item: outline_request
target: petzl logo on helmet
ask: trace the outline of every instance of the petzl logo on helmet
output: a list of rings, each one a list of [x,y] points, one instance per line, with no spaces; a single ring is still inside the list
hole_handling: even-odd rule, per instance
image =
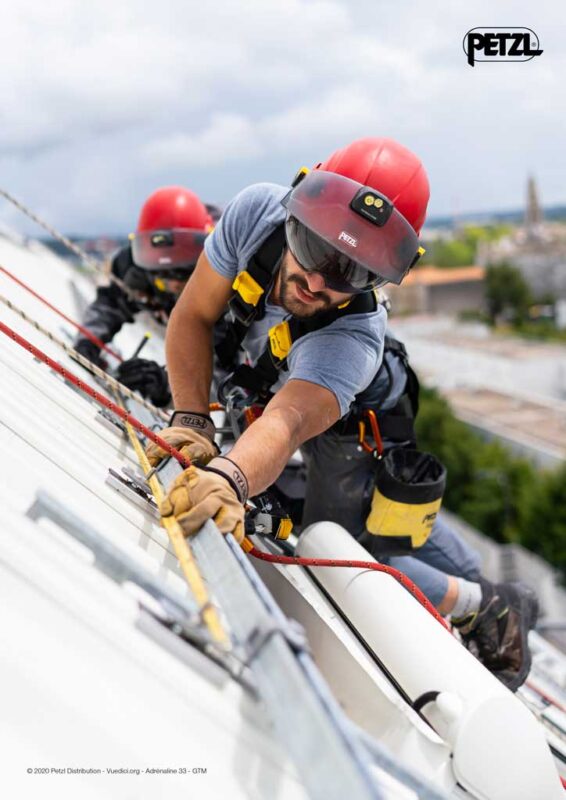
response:
[[[539,40],[535,32],[528,28],[478,28],[470,29],[464,38],[463,49],[467,56],[468,64],[474,68],[476,61],[526,61],[542,54],[543,50],[539,48]]]
[[[352,247],[357,247],[358,243],[357,239],[352,236],[343,230],[338,236],[338,240],[344,241]]]

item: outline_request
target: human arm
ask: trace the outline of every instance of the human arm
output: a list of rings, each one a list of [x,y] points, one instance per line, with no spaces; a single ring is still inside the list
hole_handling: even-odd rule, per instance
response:
[[[333,330],[310,334],[297,342],[288,359],[290,376],[285,385],[277,391],[261,418],[246,430],[226,457],[214,458],[206,467],[218,473],[213,486],[220,491],[228,483],[231,488],[221,501],[217,494],[212,515],[221,532],[241,532],[244,515],[243,501],[248,494],[258,494],[277,479],[291,455],[302,443],[327,429],[347,411],[354,398],[369,382],[379,367],[382,351],[382,334],[386,320],[373,320],[371,324],[363,317],[349,324],[335,324]],[[196,476],[178,477],[171,490],[169,512],[175,514],[187,535],[196,532],[205,512],[210,513],[212,506],[205,502],[205,486],[196,482]]]
[[[301,380],[290,380],[272,399],[259,419],[244,432],[227,456],[214,458],[203,471],[190,467],[175,480],[161,506],[161,511],[165,516],[174,515],[187,536],[196,533],[207,519],[212,518],[222,533],[232,532],[240,543],[244,536],[244,504],[248,495],[257,495],[277,479],[291,455],[302,443],[330,427],[340,417],[339,404],[333,393],[324,387]]]
[[[213,326],[224,310],[233,291],[230,280],[216,273],[204,252],[200,255],[197,265],[177,303],[170,317],[166,339],[166,353],[169,378],[175,408],[208,414],[213,358]]]
[[[172,313],[167,330],[166,347],[168,374],[175,411],[169,427],[160,432],[161,436],[191,459],[205,463],[215,456],[218,450],[214,442],[214,426],[209,416],[209,403],[213,358],[212,344],[214,324],[223,311],[232,292],[230,280],[218,274],[211,266],[203,251],[192,274]],[[154,466],[165,456],[165,452],[154,443],[150,443],[146,449],[147,457]]]
[[[256,495],[273,483],[279,476],[290,458],[300,445],[327,429],[339,419],[340,411],[337,399],[329,389],[304,380],[289,380],[276,394],[266,407],[262,416],[242,434],[228,455],[239,467],[247,478],[250,496]]]

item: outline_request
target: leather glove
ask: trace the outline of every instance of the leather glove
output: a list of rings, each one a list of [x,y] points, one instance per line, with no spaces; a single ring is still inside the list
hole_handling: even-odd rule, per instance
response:
[[[205,465],[219,453],[219,449],[214,441],[215,427],[210,417],[204,414],[186,411],[175,411],[170,419],[169,426],[159,432],[159,436],[166,440],[169,444],[177,449],[192,462],[197,462],[201,465]],[[162,459],[169,455],[155,443],[151,442],[146,447],[146,455],[152,467],[157,466]]]
[[[103,369],[106,369],[108,365],[104,358],[102,357],[100,348],[95,343],[88,339],[79,339],[74,345],[74,349],[81,355],[86,358],[95,365]]]
[[[171,401],[171,394],[169,388],[166,369],[154,361],[140,358],[133,358],[121,362],[114,373],[117,380],[131,389],[138,392],[158,407],[166,407]]]
[[[247,497],[247,480],[237,465],[228,458],[219,457],[212,460],[208,467],[201,469],[190,467],[177,477],[169,489],[168,494],[160,503],[160,511],[163,516],[175,516],[186,537],[197,532],[208,519],[213,519],[221,533],[232,533],[240,544],[244,538],[244,507]]]

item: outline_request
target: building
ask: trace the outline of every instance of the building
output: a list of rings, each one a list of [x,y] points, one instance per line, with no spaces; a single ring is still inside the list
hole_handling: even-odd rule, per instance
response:
[[[455,314],[465,311],[482,309],[485,305],[485,287],[484,283],[485,269],[480,266],[473,266],[449,268],[440,268],[432,266],[423,266],[411,271],[400,286],[389,284],[386,291],[391,300],[394,312],[398,314],[417,313],[432,314],[436,313]]]
[[[529,177],[527,187],[527,199],[523,226],[519,227],[511,234],[495,242],[485,242],[480,244],[477,255],[477,262],[482,265],[508,263],[519,269],[536,297],[551,296],[556,299],[566,299],[566,225],[560,222],[545,222],[534,177]]]

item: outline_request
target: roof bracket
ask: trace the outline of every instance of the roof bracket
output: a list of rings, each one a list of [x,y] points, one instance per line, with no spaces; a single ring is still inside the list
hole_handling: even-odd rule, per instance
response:
[[[261,622],[252,629],[245,644],[245,665],[248,666],[259,654],[264,647],[274,635],[278,634],[282,635],[291,648],[295,653],[306,652],[310,652],[308,641],[304,628],[295,620],[291,619],[287,619],[285,624],[279,624],[273,619],[269,619]]]
[[[161,517],[156,503],[144,479],[128,468],[123,468],[124,476],[110,468],[105,482],[119,493],[147,512],[157,520],[160,521]]]

